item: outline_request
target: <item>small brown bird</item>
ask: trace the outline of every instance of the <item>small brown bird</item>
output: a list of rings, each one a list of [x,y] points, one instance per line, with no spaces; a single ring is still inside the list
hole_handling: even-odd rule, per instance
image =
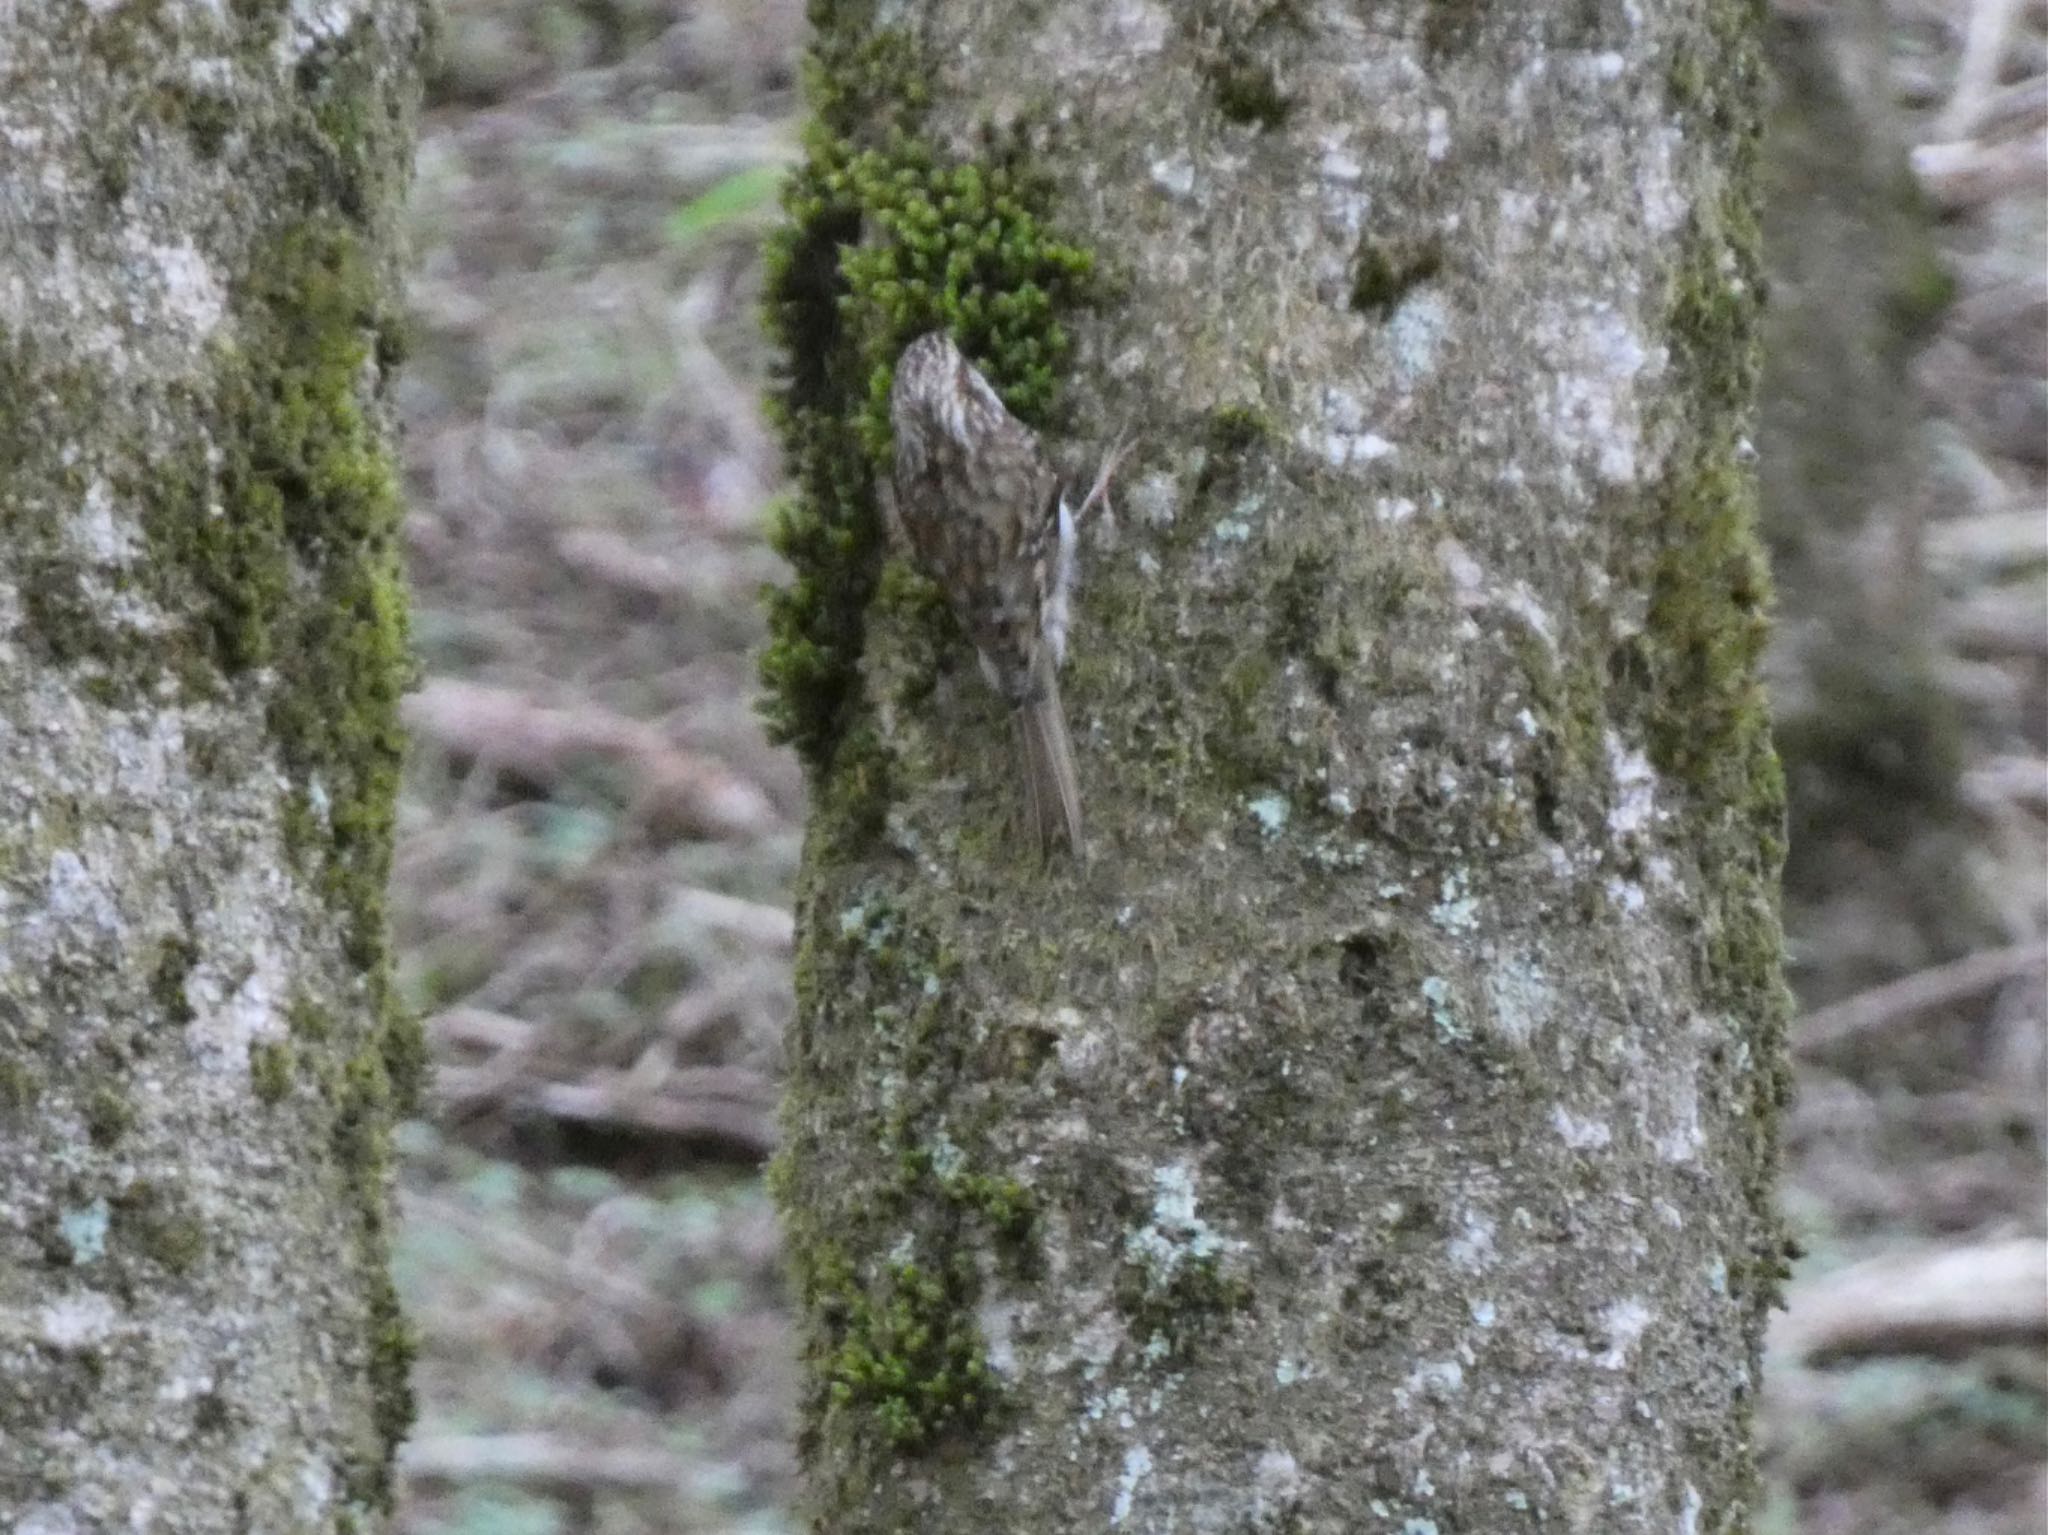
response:
[[[1112,452],[1080,507],[1071,506],[1034,433],[1011,415],[983,376],[942,332],[913,340],[898,361],[889,405],[895,448],[895,501],[897,522],[919,565],[939,585],[976,648],[985,676],[1013,709],[1020,740],[1020,769],[1030,832],[1043,851],[1061,839],[1078,856],[1082,846],[1081,810],[1073,754],[1057,686],[1057,672],[1063,663],[1076,573],[1076,523],[1101,498],[1122,452]]]

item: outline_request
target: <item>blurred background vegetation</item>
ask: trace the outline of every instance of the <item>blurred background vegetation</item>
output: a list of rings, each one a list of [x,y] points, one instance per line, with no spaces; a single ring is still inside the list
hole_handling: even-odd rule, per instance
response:
[[[801,830],[800,778],[754,716],[759,586],[777,575],[763,529],[780,470],[758,399],[770,363],[758,328],[759,252],[796,139],[802,0],[447,0],[414,197],[416,347],[403,383],[419,654],[396,895],[405,987],[428,1020],[439,1072],[430,1115],[405,1127],[400,1281],[422,1336],[420,1421],[405,1459],[408,1535],[790,1531],[794,1386],[772,1214],[762,1186],[790,988],[789,896]],[[1795,804],[1787,919],[1804,1019],[1786,1201],[1806,1250],[1764,1382],[1769,1535],[2035,1535],[2048,1526],[2043,940],[2048,914],[2048,6],[2041,0],[1780,1],[1772,20],[1780,83],[1770,157],[1774,348],[1759,439],[1783,609],[1771,669]]]

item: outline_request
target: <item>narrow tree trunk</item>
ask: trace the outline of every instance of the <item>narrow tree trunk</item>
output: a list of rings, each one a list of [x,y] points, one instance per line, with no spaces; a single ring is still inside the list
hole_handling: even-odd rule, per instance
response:
[[[815,769],[782,1192],[808,1339],[805,1456],[815,1528],[828,1531],[1709,1531],[1747,1528],[1758,1335],[1783,1262],[1771,1201],[1784,1014],[1776,907],[1782,793],[1755,678],[1765,607],[1745,437],[1755,366],[1756,8],[1740,0],[1537,6],[841,2],[816,5],[815,128],[769,295],[791,358],[782,404],[800,492],[781,528],[799,578],[775,603],[774,711]],[[885,556],[877,497],[889,363],[932,324],[949,327],[1017,410],[1082,463],[1124,422],[1142,439],[1109,517],[1089,529],[1065,688],[1090,829],[1087,861],[1039,864],[1020,836],[1006,720],[928,584]]]
[[[38,3],[0,6],[0,842],[0,1181],[5,1358],[0,1367],[0,1526],[19,1531],[367,1531],[389,1504],[391,1448],[409,1420],[408,1341],[386,1270],[388,1123],[417,1069],[416,1041],[391,999],[383,918],[406,640],[395,540],[398,499],[383,397],[397,345],[393,230],[408,167],[420,18],[411,0]]]
[[[1774,21],[1769,42],[1776,85],[1768,139],[1764,225],[1772,293],[1757,435],[1766,532],[1787,614],[1771,656],[1773,706],[1789,784],[1793,851],[1786,878],[1789,913],[1809,963],[1797,973],[1808,999],[1829,999],[2001,940],[1981,895],[1958,795],[1964,727],[1943,687],[1929,633],[1932,603],[1920,531],[1930,493],[1924,466],[1943,461],[1944,445],[1909,377],[1914,356],[1937,327],[1953,287],[1935,248],[1932,213],[1916,195],[1885,77],[1890,21],[1875,7],[1847,6]]]

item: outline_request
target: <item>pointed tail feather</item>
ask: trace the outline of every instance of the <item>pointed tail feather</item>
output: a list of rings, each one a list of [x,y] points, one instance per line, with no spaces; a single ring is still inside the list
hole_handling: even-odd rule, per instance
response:
[[[1050,851],[1055,842],[1062,842],[1078,857],[1083,845],[1078,783],[1071,745],[1057,686],[1050,664],[1037,667],[1037,696],[1018,711],[1022,775],[1029,831],[1042,851]]]

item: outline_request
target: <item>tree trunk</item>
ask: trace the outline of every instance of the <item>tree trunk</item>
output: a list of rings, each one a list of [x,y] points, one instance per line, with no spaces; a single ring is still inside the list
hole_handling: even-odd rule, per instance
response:
[[[1982,860],[1971,857],[1959,792],[1965,730],[1939,672],[1921,530],[1931,496],[1924,467],[1954,456],[1909,377],[1914,356],[1938,326],[1954,287],[1935,249],[1932,210],[1916,195],[1885,77],[1891,22],[1877,7],[1846,6],[1773,21],[1769,46],[1776,86],[1768,140],[1764,223],[1771,291],[1757,437],[1766,532],[1787,614],[1771,656],[1771,695],[1788,779],[1792,854],[1785,878],[1790,918],[1805,963],[1795,974],[1807,999],[1829,1000],[2002,939],[1980,890]]]
[[[408,1339],[387,1274],[387,1126],[418,1070],[417,1038],[391,996],[382,904],[399,749],[395,704],[407,668],[386,395],[399,335],[392,283],[422,22],[411,1],[66,4],[7,5],[0,34],[0,912],[0,1191],[4,1191],[6,1359],[0,1367],[0,1526],[21,1532],[369,1530],[389,1504],[391,1449],[409,1420]]]
[[[771,712],[814,769],[781,1191],[807,1335],[806,1468],[816,1529],[854,1531],[1715,1531],[1747,1528],[1757,1344],[1784,1260],[1771,1202],[1784,1021],[1776,898],[1782,791],[1755,676],[1766,606],[1745,437],[1755,371],[1757,8],[1741,0],[1530,6],[841,2],[816,4],[815,126],[771,277],[770,308],[790,354],[781,404],[798,490],[779,531],[798,577],[775,601]],[[1120,423],[1141,435],[1111,517],[1089,527],[1064,690],[1079,754],[1089,855],[1041,866],[1019,833],[1008,724],[931,586],[886,554],[879,503],[890,362],[931,325],[951,329],[1017,411],[1084,467]]]

